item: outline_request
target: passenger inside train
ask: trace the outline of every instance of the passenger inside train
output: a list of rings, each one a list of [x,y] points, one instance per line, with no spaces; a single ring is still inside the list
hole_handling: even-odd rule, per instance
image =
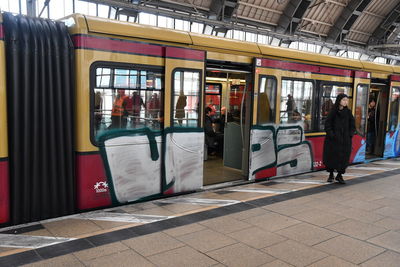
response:
[[[374,150],[375,141],[376,135],[376,120],[375,122],[376,116],[376,103],[374,98],[370,97],[369,101],[368,110],[368,123],[367,127],[366,152],[368,154],[373,154]]]

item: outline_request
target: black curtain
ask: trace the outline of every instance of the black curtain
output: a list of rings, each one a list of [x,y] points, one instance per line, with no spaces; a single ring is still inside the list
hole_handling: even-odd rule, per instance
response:
[[[71,214],[75,211],[75,203],[73,115],[73,46],[66,27],[62,22],[56,22],[45,19],[32,18],[24,16],[14,16],[9,13],[3,13],[3,20],[5,36],[7,85],[7,99],[10,175],[10,193],[11,224],[18,224]]]

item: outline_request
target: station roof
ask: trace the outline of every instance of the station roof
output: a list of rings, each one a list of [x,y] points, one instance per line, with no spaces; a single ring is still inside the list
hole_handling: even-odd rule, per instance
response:
[[[119,13],[134,17],[140,12],[144,12],[177,18],[205,24],[211,27],[211,34],[224,37],[229,30],[238,30],[271,36],[284,47],[288,47],[291,42],[300,41],[324,46],[334,51],[349,50],[369,55],[378,56],[385,54],[387,58],[395,59],[400,63],[400,41],[399,37],[400,29],[400,0],[84,0],[88,2],[108,5],[117,9]]]

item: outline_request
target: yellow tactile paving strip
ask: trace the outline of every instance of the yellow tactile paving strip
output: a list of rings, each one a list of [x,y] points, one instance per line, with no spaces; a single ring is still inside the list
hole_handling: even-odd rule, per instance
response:
[[[218,189],[190,194],[178,198],[191,198],[215,200],[227,200],[245,202],[281,194],[280,190],[297,191],[317,187],[324,185],[324,183],[314,184],[296,183],[296,181],[307,180],[319,182],[325,182],[328,174],[324,171],[310,173],[290,176],[286,178],[287,182],[285,182],[285,178],[279,178],[279,180],[273,180],[236,186],[232,188]],[[41,222],[43,229],[23,233],[24,235],[57,237],[82,238],[115,231],[144,224],[142,223],[137,223],[114,221],[108,221],[85,219],[69,216],[66,218],[61,218],[47,222],[45,221]],[[169,203],[161,203],[161,199],[149,202],[132,204],[112,209],[105,209],[109,212],[115,211],[122,212],[126,214],[136,214],[156,216],[168,216],[177,217],[218,208],[220,205],[191,204]],[[372,163],[353,166],[348,169],[346,180],[362,178],[360,175],[366,176],[383,172],[400,167],[399,161],[385,160],[376,164]],[[0,248],[0,257],[22,252],[31,249],[21,248]],[[381,167],[385,169],[381,171],[375,169],[371,170],[359,168],[365,166]],[[261,190],[260,192],[241,192],[236,190]],[[277,193],[265,193],[262,190],[277,190]]]

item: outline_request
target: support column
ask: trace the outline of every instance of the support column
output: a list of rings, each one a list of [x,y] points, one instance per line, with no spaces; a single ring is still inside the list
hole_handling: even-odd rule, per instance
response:
[[[31,17],[35,17],[37,16],[36,13],[36,0],[26,0],[27,11],[27,15]]]

